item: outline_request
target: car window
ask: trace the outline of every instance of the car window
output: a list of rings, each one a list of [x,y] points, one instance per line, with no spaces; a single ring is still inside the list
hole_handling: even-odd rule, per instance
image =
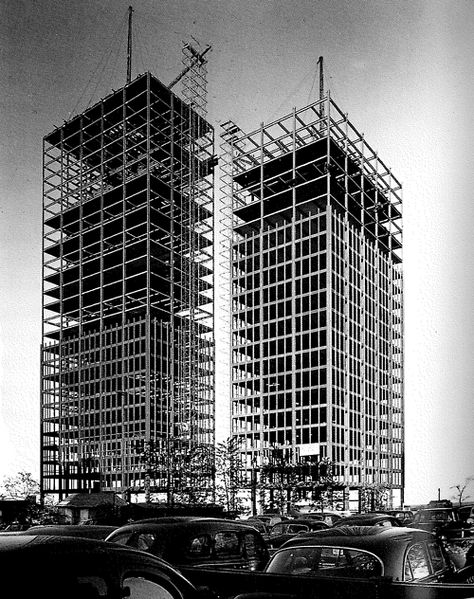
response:
[[[136,535],[132,541],[134,547],[140,550],[145,551],[149,551],[155,542],[157,537],[156,533],[145,532],[141,532]]]
[[[290,549],[277,553],[267,567],[267,572],[286,574],[309,575],[326,575],[343,576],[366,577],[379,576],[383,574],[383,566],[380,560],[372,553],[360,550],[329,546],[309,547]]]
[[[309,528],[307,525],[297,524],[289,524],[288,527],[287,532],[290,533],[294,533],[305,532],[309,530]]]
[[[225,559],[231,557],[240,556],[240,551],[238,534],[232,531],[216,532],[214,545],[215,553],[216,557]]]
[[[132,535],[132,531],[128,531],[124,532],[120,532],[114,535],[110,540],[112,542],[117,543],[123,545],[128,545],[129,543],[130,538]]]
[[[428,553],[431,561],[432,569],[434,573],[440,572],[448,567],[443,554],[441,548],[437,542],[433,541],[427,543]]]
[[[199,535],[188,540],[185,550],[187,555],[192,558],[206,558],[210,556],[212,544],[210,535]]]
[[[405,558],[404,577],[406,581],[418,580],[427,577],[430,573],[428,560],[422,543],[416,543],[409,548]]]
[[[253,559],[257,558],[259,560],[264,557],[265,551],[265,545],[258,536],[251,533],[245,533],[242,539],[242,543],[245,553],[245,554],[248,559]]]
[[[175,599],[175,596],[167,589],[157,582],[138,576],[131,576],[123,580],[123,591],[128,594],[122,595],[133,599]]]
[[[284,531],[285,524],[281,523],[273,526],[270,531],[270,537],[276,536],[282,534]]]

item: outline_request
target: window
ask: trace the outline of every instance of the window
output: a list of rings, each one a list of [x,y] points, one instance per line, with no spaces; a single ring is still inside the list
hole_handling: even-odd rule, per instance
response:
[[[410,547],[405,558],[404,579],[408,581],[418,580],[427,577],[430,573],[428,560],[422,543],[416,543]]]
[[[239,541],[237,533],[229,531],[227,532],[220,532],[216,534],[215,539],[215,554],[217,558],[226,558],[240,556]]]
[[[283,523],[278,523],[273,526],[270,531],[270,537],[278,536],[284,532],[284,527]]]
[[[317,575],[367,577],[383,575],[383,566],[380,560],[373,554],[365,551],[341,547],[323,546],[319,547],[292,548],[281,552],[270,562],[267,571],[273,573],[307,575]]]
[[[186,554],[192,558],[202,558],[209,557],[211,552],[211,540],[210,536],[206,535],[200,535],[189,540],[186,549]]]
[[[435,541],[427,543],[428,552],[430,559],[432,567],[433,573],[439,572],[448,567],[443,554],[441,548],[437,542]]]
[[[140,550],[145,551],[149,551],[156,539],[156,535],[152,533],[139,533],[136,537],[135,541],[133,546]]]
[[[242,541],[242,546],[244,550],[246,556],[249,561],[249,569],[254,570],[258,568],[261,564],[264,558],[266,559],[265,553],[266,549],[259,537],[252,533],[244,533]]]
[[[117,543],[123,545],[129,545],[129,541],[132,533],[130,532],[126,532],[122,533],[119,533],[111,539],[114,543]]]

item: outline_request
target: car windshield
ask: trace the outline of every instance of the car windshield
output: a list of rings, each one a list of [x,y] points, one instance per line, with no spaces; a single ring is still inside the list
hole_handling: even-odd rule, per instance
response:
[[[380,559],[370,552],[351,548],[332,546],[312,546],[308,547],[288,548],[277,553],[268,564],[266,571],[272,573],[310,576],[315,575],[370,577],[383,575],[383,565]]]
[[[450,510],[428,510],[427,511],[423,511],[419,513],[417,520],[420,522],[447,522],[453,520],[453,516]]]

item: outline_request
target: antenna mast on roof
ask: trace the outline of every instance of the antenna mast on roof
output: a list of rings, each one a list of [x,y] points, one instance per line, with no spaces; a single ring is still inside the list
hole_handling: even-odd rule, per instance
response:
[[[132,60],[132,19],[133,7],[129,5],[128,12],[128,33],[127,56],[127,84],[131,82]]]
[[[324,81],[323,62],[323,58],[321,55],[318,60],[319,70],[319,99],[322,100],[324,96]]]
[[[321,55],[318,60],[319,70],[319,100],[320,102],[319,107],[319,111],[321,120],[320,125],[320,131],[324,130],[324,119],[325,115],[324,102],[323,97],[324,99],[324,79],[323,62],[323,58]]]

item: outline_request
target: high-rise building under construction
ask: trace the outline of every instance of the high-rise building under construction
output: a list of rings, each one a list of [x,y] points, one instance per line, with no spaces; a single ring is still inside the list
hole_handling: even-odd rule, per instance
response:
[[[97,488],[104,490],[163,492],[195,486],[202,490],[212,484],[212,451],[214,440],[213,254],[214,132],[205,117],[203,61],[189,45],[184,48],[184,92],[181,98],[147,72],[71,119],[44,138],[44,193],[43,312],[41,450],[43,492],[63,496],[75,491]],[[199,466],[188,464],[193,454]]]
[[[395,177],[331,98],[323,93],[318,101],[247,134],[231,122],[224,125],[224,180],[231,212],[232,340],[232,429],[248,478],[265,472],[275,455],[284,457],[284,465],[322,464],[332,468],[333,482],[347,490],[344,501],[360,499],[361,490],[386,488],[394,505],[402,504],[404,480],[402,289],[401,253],[402,239],[401,186]],[[301,492],[314,487],[314,473],[306,488],[301,475],[296,483]]]

